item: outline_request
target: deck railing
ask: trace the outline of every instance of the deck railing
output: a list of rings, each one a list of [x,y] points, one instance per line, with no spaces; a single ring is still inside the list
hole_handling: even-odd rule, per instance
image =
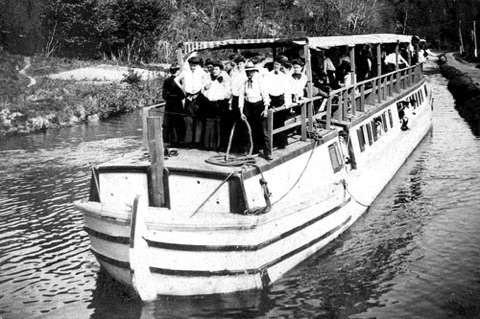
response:
[[[295,128],[300,126],[301,140],[306,140],[307,132],[313,132],[313,122],[317,119],[321,119],[324,124],[326,130],[330,130],[332,120],[336,122],[346,122],[358,112],[364,112],[368,110],[368,105],[374,107],[377,103],[381,103],[393,95],[411,87],[422,80],[421,64],[416,65],[394,71],[383,75],[356,83],[350,86],[331,91],[328,97],[321,97],[305,98],[289,107],[284,106],[274,109],[269,109],[268,114],[268,133],[270,137],[271,146],[273,147],[273,135]],[[300,115],[297,115],[287,120],[284,126],[273,129],[273,122],[274,114],[285,109],[292,109],[296,110],[300,109]],[[320,100],[323,102],[315,114],[313,114],[314,107],[313,106],[314,102]],[[337,107],[333,115],[332,113],[332,107]]]
[[[273,136],[281,132],[295,129],[300,127],[300,137],[302,141],[306,141],[308,132],[313,132],[313,122],[318,119],[322,122],[326,130],[330,130],[332,121],[341,123],[347,121],[358,112],[366,112],[369,105],[373,107],[377,104],[381,103],[393,95],[411,87],[422,80],[421,64],[394,71],[393,72],[353,84],[350,86],[331,91],[329,97],[324,97],[318,96],[310,98],[304,98],[290,106],[284,106],[268,110],[268,133],[270,137],[270,142],[273,149]],[[143,148],[148,149],[147,117],[151,116],[160,115],[163,117],[163,110],[158,109],[166,104],[164,102],[143,108]],[[293,110],[295,115],[289,118],[283,127],[273,128],[273,120],[275,113],[283,110]],[[320,104],[314,114],[314,103]],[[338,108],[332,115],[332,108]]]

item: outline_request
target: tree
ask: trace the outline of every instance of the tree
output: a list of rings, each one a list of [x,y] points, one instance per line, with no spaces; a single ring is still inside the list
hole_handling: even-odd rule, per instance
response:
[[[114,58],[124,59],[128,61],[135,61],[148,60],[154,49],[162,29],[170,22],[170,13],[167,7],[162,2],[155,0],[107,0],[100,3],[96,8],[95,12],[99,22],[96,29],[101,40],[100,45],[100,50],[105,54]]]
[[[97,0],[46,0],[42,16],[44,40],[44,54],[49,57],[59,51],[65,56],[76,57],[90,57],[95,56],[97,52],[98,34],[95,27],[99,17],[95,14],[95,9],[97,4]]]

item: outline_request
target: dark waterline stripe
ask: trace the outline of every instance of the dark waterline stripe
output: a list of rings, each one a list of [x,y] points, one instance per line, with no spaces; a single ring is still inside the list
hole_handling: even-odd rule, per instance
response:
[[[114,236],[99,232],[85,226],[84,225],[84,230],[91,236],[107,241],[109,241],[115,243],[130,245],[130,238],[126,237]]]
[[[220,246],[206,245],[193,245],[169,243],[152,241],[147,239],[146,240],[151,247],[171,250],[186,251],[193,251],[197,252],[204,251],[232,252],[237,251],[255,251],[261,249],[290,236],[316,223],[338,211],[351,201],[349,197],[346,201],[323,214],[309,221],[286,232],[256,245],[224,245]]]
[[[149,240],[146,240],[151,247],[171,250],[184,251],[192,251],[199,252],[203,251],[218,252],[249,251],[255,251],[261,249],[292,235],[299,231],[316,223],[338,211],[351,201],[349,197],[346,201],[323,214],[309,221],[286,232],[257,245],[226,245],[222,246],[202,245],[192,245],[157,242]],[[84,227],[85,231],[90,235],[106,241],[130,245],[130,239],[127,237],[120,237],[108,235],[91,229],[92,228]]]
[[[176,270],[161,268],[154,267],[150,267],[150,271],[153,273],[165,275],[175,276],[190,277],[210,277],[223,276],[252,275],[258,274],[263,272],[269,268],[309,248],[319,242],[327,238],[336,232],[348,223],[352,219],[349,216],[343,223],[325,234],[294,250],[270,262],[269,262],[258,268],[250,269],[229,270],[209,271],[183,270]]]
[[[211,271],[180,270],[165,269],[165,268],[150,267],[150,271],[153,273],[172,276],[195,277],[206,277],[225,276],[240,275],[244,274],[253,275],[261,273],[267,269],[309,248],[319,242],[329,237],[347,224],[351,219],[351,215],[341,224],[323,235],[288,253],[258,268],[250,269],[229,270]],[[130,269],[130,263],[119,261],[103,255],[91,249],[92,252],[97,259],[117,267],[126,269]]]
[[[126,269],[130,270],[130,263],[128,262],[119,261],[115,259],[113,259],[97,252],[95,250],[91,249],[91,251],[97,259],[105,262],[117,267]]]

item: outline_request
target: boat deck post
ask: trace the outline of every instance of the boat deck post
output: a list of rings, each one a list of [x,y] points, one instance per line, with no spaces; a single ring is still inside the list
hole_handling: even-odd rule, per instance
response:
[[[150,157],[151,163],[150,170],[152,183],[151,194],[152,197],[150,202],[155,207],[162,207],[164,204],[164,194],[165,194],[163,181],[164,161],[163,135],[162,132],[162,116],[153,116],[147,118],[147,127],[149,146]]]

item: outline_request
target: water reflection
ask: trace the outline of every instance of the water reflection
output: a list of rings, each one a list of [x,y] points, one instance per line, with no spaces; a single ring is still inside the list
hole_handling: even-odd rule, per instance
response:
[[[0,234],[0,316],[7,318],[28,318],[36,316],[54,317],[65,314],[65,309],[81,308],[82,317],[86,315],[85,302],[91,299],[91,295],[96,283],[96,275],[99,267],[89,250],[89,242],[87,234],[83,230],[83,217],[73,207],[73,202],[87,196],[90,174],[90,165],[105,161],[137,148],[140,142],[139,115],[133,114],[122,119],[116,118],[101,125],[88,125],[49,131],[40,134],[1,137],[0,145],[0,228],[4,230]]]

